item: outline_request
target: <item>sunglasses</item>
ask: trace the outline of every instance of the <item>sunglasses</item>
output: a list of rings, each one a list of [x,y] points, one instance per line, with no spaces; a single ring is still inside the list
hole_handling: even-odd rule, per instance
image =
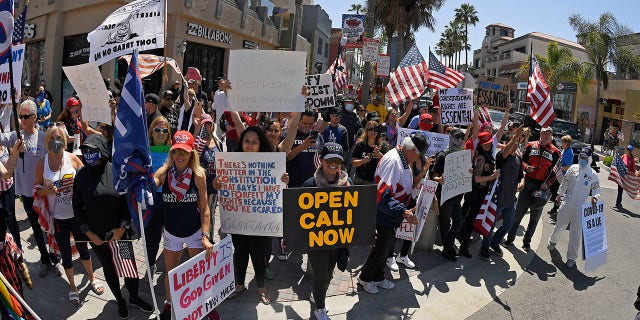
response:
[[[373,132],[375,131],[375,128],[373,127],[371,127],[366,129],[368,130],[366,131]]]
[[[341,165],[343,161],[337,158],[330,158],[325,161],[329,164],[336,165]]]
[[[157,127],[155,128],[153,128],[153,132],[157,133],[168,134],[169,130],[170,129],[165,128],[161,128]]]
[[[182,149],[175,149],[170,152],[174,155],[181,156],[185,156],[190,154],[190,152],[188,152]]]
[[[34,116],[36,114],[21,115],[23,114],[19,115],[19,118],[25,120],[26,120]]]

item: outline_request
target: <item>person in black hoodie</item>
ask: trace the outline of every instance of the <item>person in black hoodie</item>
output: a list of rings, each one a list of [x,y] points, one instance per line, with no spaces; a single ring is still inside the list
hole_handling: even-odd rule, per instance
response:
[[[107,241],[123,240],[127,238],[126,229],[130,228],[131,220],[124,195],[120,195],[115,191],[112,169],[112,164],[109,160],[109,153],[106,140],[102,135],[94,134],[87,137],[80,148],[82,152],[84,166],[77,173],[73,187],[73,210],[81,229],[90,240],[92,249],[98,257],[103,268],[106,281],[118,304],[118,313],[121,319],[128,319],[129,315],[127,304],[122,295],[118,278]],[[155,308],[138,296],[139,278],[125,278],[124,282],[129,292],[129,303],[148,313],[153,312]]]

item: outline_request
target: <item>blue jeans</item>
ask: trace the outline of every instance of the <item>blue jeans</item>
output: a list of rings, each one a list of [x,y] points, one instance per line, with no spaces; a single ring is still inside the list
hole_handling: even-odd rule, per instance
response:
[[[507,207],[503,207],[499,204],[496,211],[496,219],[498,214],[502,214],[503,225],[494,232],[495,227],[491,230],[487,236],[485,236],[482,242],[482,249],[487,249],[491,246],[500,244],[507,233],[511,228],[515,219],[515,203],[514,203]]]

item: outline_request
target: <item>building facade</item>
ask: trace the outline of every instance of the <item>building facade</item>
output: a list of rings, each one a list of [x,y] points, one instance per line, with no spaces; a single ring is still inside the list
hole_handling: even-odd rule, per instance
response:
[[[303,11],[302,18],[304,22],[301,29],[300,35],[309,41],[311,44],[310,60],[308,60],[309,73],[322,73],[326,71],[331,63],[329,60],[329,56],[331,32],[331,28],[332,22],[327,13],[318,5],[303,5]]]
[[[282,23],[282,17],[272,15],[273,9],[248,0],[187,0],[183,1],[167,1],[166,40],[165,47],[145,52],[174,58],[184,71],[188,67],[198,67],[203,77],[202,90],[208,92],[215,89],[215,78],[226,75],[228,64],[229,50],[244,49],[277,49],[280,45],[280,27]],[[130,1],[114,0],[76,1],[68,0],[30,0],[27,23],[34,36],[25,38],[28,61],[25,62],[23,80],[36,84],[42,79],[47,80],[48,90],[54,94],[54,115],[59,112],[63,101],[71,95],[73,90],[60,67],[87,63],[89,59],[89,45],[86,34],[94,30],[111,12]],[[168,87],[171,80],[180,78],[174,72],[168,71],[169,84],[163,79],[161,71],[156,73],[144,80],[145,89],[151,92],[158,92]],[[123,78],[126,71],[126,62],[109,61],[101,66],[102,74],[112,79]],[[20,0],[16,8],[21,8],[24,0]]]

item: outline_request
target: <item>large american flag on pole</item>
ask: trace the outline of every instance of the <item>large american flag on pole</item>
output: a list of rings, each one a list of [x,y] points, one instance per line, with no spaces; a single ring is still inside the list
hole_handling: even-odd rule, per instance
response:
[[[637,177],[634,172],[628,172],[627,167],[624,163],[619,153],[614,153],[614,159],[611,166],[610,173],[608,179],[616,183],[621,186],[632,199],[636,200],[640,200],[640,177]],[[631,159],[630,161],[635,161]]]
[[[428,67],[426,62],[415,44],[414,44],[401,61],[396,70],[391,73],[389,81],[386,87],[387,96],[391,105],[397,105],[404,101],[406,101],[420,97],[426,88],[428,75],[427,76]]]
[[[138,216],[138,206],[142,212],[145,227],[151,218],[152,213],[151,208],[153,204],[153,192],[155,192],[155,186],[147,133],[146,114],[144,106],[144,94],[142,88],[142,83],[138,68],[138,52],[134,51],[128,70],[121,95],[121,100],[116,114],[114,136],[114,145],[112,158],[115,189],[121,194],[125,193],[130,213],[137,231],[141,231],[140,222]]]
[[[108,241],[109,247],[111,252],[113,261],[118,277],[123,278],[123,277],[130,278],[138,278],[137,268],[135,263],[133,247],[131,241]]]
[[[555,113],[550,98],[550,90],[544,78],[536,58],[532,52],[530,63],[530,70],[528,86],[527,99],[531,105],[531,111],[530,113],[531,117],[543,127],[549,126],[555,118]]]
[[[14,32],[12,36],[12,41],[13,45],[16,45],[24,42],[25,33],[24,31],[28,6],[28,1],[27,1],[22,12],[16,20],[14,26]]]
[[[341,56],[340,56],[331,64],[329,68],[326,72],[326,74],[334,74],[335,69],[335,79],[333,79],[334,83],[334,89],[337,90],[347,85],[348,81],[348,74],[343,70],[346,70],[346,66]]]
[[[444,66],[430,50],[429,53],[429,65],[428,63],[429,73],[428,71],[429,78],[428,87],[435,89],[441,89],[454,88],[464,79],[464,75],[457,71],[450,68]]]
[[[487,236],[492,229],[495,223],[497,212],[497,207],[498,197],[500,193],[501,186],[501,179],[494,180],[494,182],[490,192],[486,195],[483,201],[474,223],[474,228],[480,235]]]
[[[166,64],[170,66],[174,69],[177,74],[182,75],[181,70],[173,58],[154,55],[152,54],[139,54],[138,59],[140,77],[144,78],[163,68]],[[125,55],[119,58],[126,60],[128,65],[131,60],[131,55]]]

